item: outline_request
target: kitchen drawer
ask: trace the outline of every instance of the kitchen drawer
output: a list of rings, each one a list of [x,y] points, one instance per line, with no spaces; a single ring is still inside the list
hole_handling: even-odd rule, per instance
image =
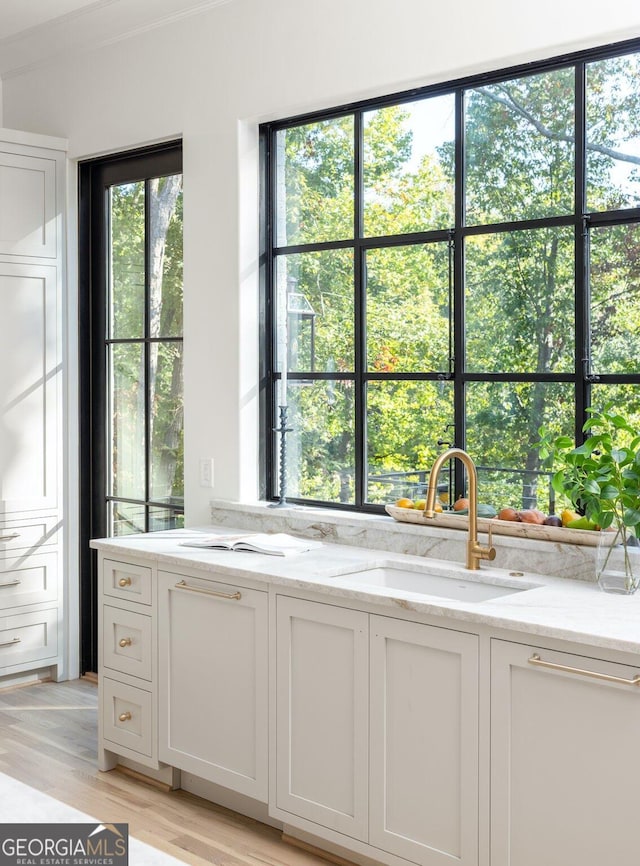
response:
[[[111,596],[148,605],[152,604],[152,571],[150,567],[131,564],[105,559],[103,565],[103,591],[105,595]]]
[[[148,757],[152,757],[152,693],[103,677],[103,696],[102,715],[104,739],[125,747]]]
[[[48,545],[56,544],[59,540],[60,522],[56,514],[41,518],[28,518],[13,520],[6,520],[0,521],[0,570],[3,566],[2,561],[5,555],[10,555],[14,551],[26,549],[36,553],[38,548]]]
[[[0,671],[5,667],[48,659],[57,656],[57,643],[58,613],[57,608],[44,611],[6,616],[0,616]]]
[[[0,561],[0,611],[5,611],[27,605],[45,602],[56,602],[58,595],[58,553],[53,551],[49,553],[31,555],[23,557],[12,557]]]
[[[151,679],[152,666],[151,661],[151,617],[146,615],[105,605],[103,609],[103,663],[105,667],[147,680]]]

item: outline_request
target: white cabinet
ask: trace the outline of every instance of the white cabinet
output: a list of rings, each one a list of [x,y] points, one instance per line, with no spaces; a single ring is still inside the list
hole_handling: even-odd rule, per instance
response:
[[[366,840],[368,831],[368,615],[362,612],[325,604],[277,596],[276,723],[277,736],[276,803],[278,809],[357,839]]]
[[[268,795],[268,593],[220,581],[160,571],[158,579],[160,647],[159,670],[159,758],[166,763],[265,803]]]
[[[32,264],[26,265],[0,261],[0,403],[4,408],[0,429],[0,512],[22,512],[57,508],[59,489],[58,473],[60,382],[57,312],[57,276],[55,267]]]
[[[463,866],[471,866],[478,862],[478,639],[476,635],[379,616],[371,616],[370,827],[369,844],[417,863],[434,866],[456,862]]]
[[[121,756],[155,770],[159,769],[157,737],[157,622],[153,582],[153,567],[140,562],[118,561],[99,556],[99,708],[98,725],[100,770],[113,769]]]
[[[370,844],[370,856],[376,856],[376,849],[428,866],[439,866],[455,860],[464,866],[478,862],[478,636],[315,602],[277,596],[276,707],[276,806],[295,825],[298,818]]]
[[[62,200],[57,201],[57,183],[59,171],[55,151],[29,148],[0,140],[0,256],[38,257],[54,259],[58,256],[61,208]]]
[[[640,690],[632,679],[640,674],[640,664],[637,668],[520,644],[493,639],[491,677],[492,699],[491,745],[491,866],[604,866],[635,866],[638,862],[637,814],[640,771],[640,757],[636,745],[640,724]]]
[[[64,621],[63,586],[60,564],[62,545],[62,442],[61,429],[63,388],[62,314],[65,157],[59,141],[4,131],[0,130],[0,375],[0,604],[11,639],[10,649],[0,647],[0,685],[7,685],[34,671],[64,677],[63,634],[57,633]],[[39,622],[26,630],[16,624],[33,615]]]

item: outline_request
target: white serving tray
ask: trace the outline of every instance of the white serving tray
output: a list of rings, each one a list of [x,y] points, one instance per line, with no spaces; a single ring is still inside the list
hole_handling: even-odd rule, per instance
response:
[[[478,517],[478,528],[480,532],[488,532],[490,524],[493,534],[581,545],[597,546],[602,534],[597,531],[572,529],[564,527],[555,527],[521,522],[500,520],[496,518],[491,519]],[[468,516],[450,512],[436,513],[435,518],[426,518],[422,510],[403,508],[392,505],[385,505],[385,510],[395,521],[468,531]],[[615,536],[615,532],[606,532],[607,540],[612,541]]]

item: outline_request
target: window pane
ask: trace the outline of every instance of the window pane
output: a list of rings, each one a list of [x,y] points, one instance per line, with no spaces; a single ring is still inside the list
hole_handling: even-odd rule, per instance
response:
[[[144,336],[145,266],[144,235],[145,227],[145,181],[114,186],[110,187],[110,293],[111,297],[110,336],[114,338],[138,338]]]
[[[593,371],[600,373],[640,373],[640,225],[620,225],[612,227],[593,229],[591,233],[591,350]]]
[[[468,92],[465,109],[466,220],[468,224],[477,224],[538,218],[572,212],[574,204],[574,70],[569,68],[476,88]]]
[[[367,365],[371,372],[449,371],[449,252],[446,243],[416,246],[387,248],[369,251],[367,255]]]
[[[352,381],[318,381],[304,384],[290,382],[288,426],[294,429],[287,436],[287,496],[294,498],[306,498],[353,504],[355,496],[354,387]],[[280,491],[277,476],[274,483],[275,492]]]
[[[149,337],[182,336],[182,312],[183,290],[182,269],[183,265],[182,238],[182,174],[151,179],[149,183],[149,313]]]
[[[111,488],[110,495],[126,498],[145,499],[145,474],[144,371],[143,348],[141,344],[117,344],[110,347],[111,395],[111,439],[109,452],[112,456]]]
[[[454,164],[455,100],[452,94],[388,107],[364,113],[364,229],[366,235],[386,235],[450,227],[453,223],[454,195]]]
[[[136,504],[113,501],[110,502],[109,531],[109,536],[123,536],[145,532],[145,506],[141,504]]]
[[[150,423],[151,455],[151,484],[150,497],[153,501],[174,504],[182,504],[184,495],[183,471],[184,459],[183,424],[183,383],[182,342],[161,344],[151,343],[150,348],[150,380],[149,385],[151,414]]]
[[[640,53],[623,57],[611,58],[587,65],[587,205],[589,210],[604,210],[640,206]]]
[[[276,136],[276,231],[277,245],[282,246],[348,238],[353,237],[354,227],[353,197],[354,187],[354,124],[352,115],[344,118],[328,120],[279,131]]]
[[[352,371],[354,366],[354,339],[353,328],[354,314],[353,253],[349,250],[324,251],[279,257],[277,261],[277,301],[280,325],[277,330],[276,343],[278,359],[283,356],[285,341],[288,345],[288,369],[295,372],[314,371],[332,372],[337,371]],[[286,333],[281,325],[284,320],[284,300],[286,296]]]
[[[612,402],[615,408],[623,414],[636,429],[640,431],[640,385],[626,384],[622,385],[594,384],[591,391],[591,405],[600,412],[608,402]]]
[[[466,264],[466,365],[470,372],[571,372],[574,368],[574,244],[572,228],[550,228],[477,236],[467,239],[465,250]]]
[[[151,507],[149,509],[149,531],[151,532],[184,528],[184,515],[171,509],[166,509]]]
[[[548,514],[550,496],[549,475],[542,470],[538,450],[534,444],[539,441],[538,429],[543,423],[556,435],[574,436],[575,403],[572,385],[568,383],[493,383],[473,382],[466,385],[466,407],[467,449],[478,466],[479,501],[491,504],[498,510],[504,507],[525,508],[538,508]]]
[[[435,458],[445,447],[437,442],[447,438],[448,428],[454,421],[453,389],[449,382],[368,382],[367,391],[367,466],[368,470],[367,501],[376,503],[393,502],[399,497],[424,498],[429,471]]]

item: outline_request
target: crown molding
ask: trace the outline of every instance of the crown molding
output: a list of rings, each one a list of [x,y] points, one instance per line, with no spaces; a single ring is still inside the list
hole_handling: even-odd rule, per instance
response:
[[[50,66],[61,60],[114,44],[229,4],[235,0],[154,0],[152,11],[147,0],[97,0],[89,5],[0,40],[0,79],[7,80]]]

